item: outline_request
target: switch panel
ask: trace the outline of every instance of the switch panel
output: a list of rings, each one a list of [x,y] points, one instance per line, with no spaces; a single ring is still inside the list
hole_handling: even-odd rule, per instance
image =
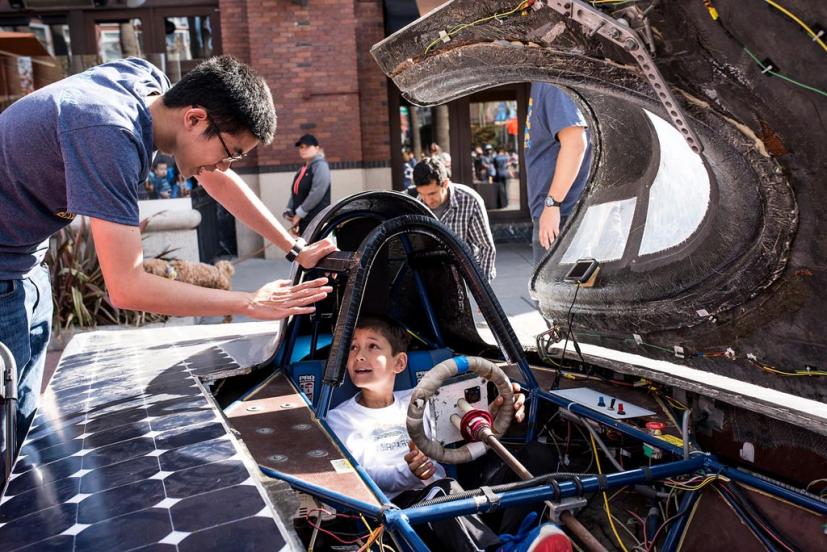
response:
[[[448,379],[439,389],[429,401],[428,414],[425,419],[430,426],[430,434],[444,445],[464,441],[459,431],[450,421],[450,416],[455,413],[461,415],[456,406],[458,399],[464,399],[475,408],[488,410],[487,382],[474,374],[466,374]]]
[[[599,392],[587,387],[556,390],[549,392],[555,395],[575,402],[590,409],[618,420],[655,415],[656,413],[619,398]]]

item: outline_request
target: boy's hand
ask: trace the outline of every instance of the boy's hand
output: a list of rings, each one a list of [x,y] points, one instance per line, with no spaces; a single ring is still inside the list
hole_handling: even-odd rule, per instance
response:
[[[520,392],[521,390],[520,384],[512,381],[512,388],[514,392],[514,421],[518,423],[522,422],[525,417],[525,395]],[[490,406],[490,413],[495,417],[504,400],[500,394]]]
[[[436,471],[432,460],[422,453],[417,447],[413,440],[410,440],[408,444],[410,451],[406,454],[404,458],[407,463],[409,468],[412,473],[422,480],[426,480],[432,477]]]

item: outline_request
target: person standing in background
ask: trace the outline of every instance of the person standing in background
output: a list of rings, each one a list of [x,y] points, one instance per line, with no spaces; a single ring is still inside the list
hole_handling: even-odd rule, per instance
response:
[[[483,200],[477,192],[467,186],[450,181],[444,166],[439,159],[431,158],[419,162],[414,169],[413,180],[418,194],[417,198],[430,208],[438,220],[446,225],[463,241],[469,246],[476,260],[489,282],[495,278],[496,274],[495,260],[496,250]]]
[[[547,83],[534,82],[531,90],[524,141],[527,176],[527,192],[533,225],[532,245],[535,265],[539,263],[545,253],[557,238],[580,198],[586,186],[591,156],[591,149],[586,120],[572,99],[563,91]]]
[[[291,231],[298,236],[302,235],[312,219],[331,203],[331,179],[329,165],[325,160],[318,141],[315,136],[306,133],[295,144],[302,159],[305,163],[294,177],[290,199],[284,212],[283,216],[290,221]]]
[[[510,159],[504,148],[500,145],[494,158],[494,162],[496,173],[494,180],[497,186],[497,208],[504,208],[508,206],[507,180],[510,175],[509,163]]]

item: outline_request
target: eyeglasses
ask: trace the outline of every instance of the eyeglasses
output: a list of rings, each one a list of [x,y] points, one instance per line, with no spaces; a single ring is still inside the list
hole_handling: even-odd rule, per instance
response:
[[[247,153],[232,153],[223,139],[221,135],[221,131],[219,127],[212,118],[208,114],[208,119],[211,124],[216,129],[218,138],[224,149],[228,157],[221,159],[218,163],[226,164],[230,164],[234,162],[239,161],[243,159],[247,156]]]

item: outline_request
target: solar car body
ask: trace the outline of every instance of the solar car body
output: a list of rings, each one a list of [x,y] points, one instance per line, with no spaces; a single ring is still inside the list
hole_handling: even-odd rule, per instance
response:
[[[819,175],[825,174],[823,104],[758,67],[742,48],[772,37],[774,56],[824,90],[824,73],[806,72],[822,55],[811,36],[790,34],[772,14],[749,11],[734,0],[715,1],[721,21],[715,22],[703,2],[599,7],[575,0],[522,2],[453,0],[378,44],[372,50],[380,66],[412,102],[433,105],[505,82],[548,81],[566,89],[593,123],[595,152],[589,187],[569,225],[541,262],[528,285],[550,327],[531,348],[520,342],[468,250],[424,205],[398,192],[369,192],[347,198],[322,212],[304,234],[308,241],[330,236],[341,250],[312,271],[293,266],[292,281],[335,273],[334,291],[314,312],[278,324],[174,330],[159,344],[157,330],[87,334],[69,344],[0,501],[0,548],[133,549],[151,545],[173,549],[321,549],[352,539],[355,548],[384,544],[400,550],[427,550],[418,527],[437,519],[549,501],[556,523],[568,512],[606,549],[687,550],[823,550],[827,504],[823,495],[827,448],[822,322],[825,249],[817,231],[827,199]],[[346,378],[348,347],[357,319],[367,313],[391,317],[415,335],[409,369],[396,380],[399,388],[416,388],[423,374],[450,359],[481,356],[499,367],[526,392],[528,417],[500,437],[511,451],[529,443],[553,449],[559,461],[522,485],[467,494],[431,505],[398,509],[329,429],[326,413],[358,391]],[[595,286],[577,288],[564,277],[582,257],[597,258],[601,268]],[[481,339],[473,317],[478,306],[495,340]],[[802,2],[789,3],[815,21],[824,9]]]

